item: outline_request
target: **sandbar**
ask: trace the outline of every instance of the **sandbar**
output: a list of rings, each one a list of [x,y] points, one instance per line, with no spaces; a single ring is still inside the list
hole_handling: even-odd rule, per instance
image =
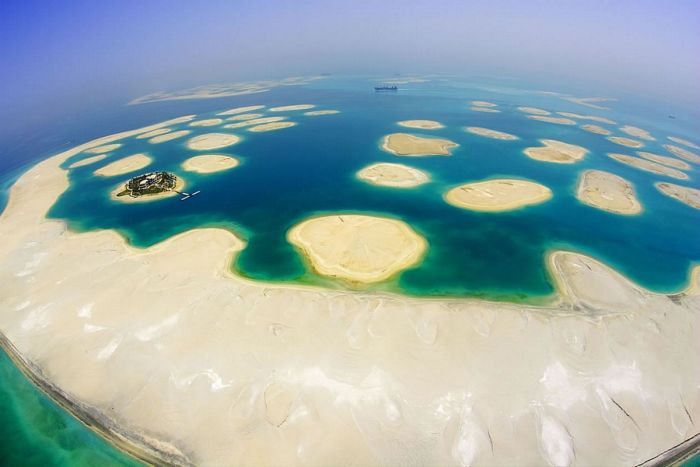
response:
[[[576,194],[577,198],[583,203],[593,207],[617,214],[628,215],[638,214],[642,211],[642,207],[636,196],[632,183],[619,176],[608,172],[597,170],[587,170],[580,176]]]
[[[264,114],[260,113],[247,113],[243,114],[235,115],[226,119],[228,121],[241,121],[257,119],[264,117]]]
[[[529,157],[533,159],[546,162],[561,163],[569,164],[574,163],[584,158],[589,151],[583,147],[559,141],[546,139],[539,141],[545,146],[539,147],[532,147],[526,148],[523,152]]]
[[[470,133],[478,135],[495,139],[504,140],[515,140],[519,139],[517,136],[507,133],[495,130],[485,128],[477,127],[465,127],[464,130]]]
[[[240,138],[236,135],[223,133],[209,133],[207,134],[199,135],[192,138],[187,142],[187,148],[194,150],[208,150],[217,149],[233,145],[239,142]]]
[[[530,205],[539,204],[552,198],[552,191],[547,187],[536,182],[514,179],[493,179],[477,182],[467,183],[451,189],[444,195],[444,199],[450,204],[460,208],[484,212],[498,212],[518,209]]]
[[[71,169],[88,165],[97,162],[106,158],[108,156],[105,154],[100,154],[98,155],[92,156],[73,163],[68,166],[69,169]]]
[[[632,148],[640,148],[644,146],[644,143],[624,137],[612,136],[608,136],[607,139],[612,142],[620,145]]]
[[[700,209],[700,190],[694,188],[682,186],[665,182],[658,182],[654,185],[660,192],[681,202],[695,209]]]
[[[414,265],[422,258],[427,248],[427,242],[406,223],[395,219],[362,215],[340,214],[311,218],[298,224],[288,231],[287,240],[301,250],[316,271],[320,274],[340,278],[354,282],[369,283],[385,280],[402,270]]]
[[[85,150],[85,153],[94,154],[100,154],[109,152],[117,149],[121,147],[122,145],[123,144],[116,143],[114,144],[110,144],[97,147]]]
[[[144,154],[135,154],[112,162],[94,171],[94,174],[100,176],[115,176],[141,169],[149,165],[153,161],[150,157]]]
[[[172,131],[172,129],[170,128],[158,128],[160,129],[153,130],[136,136],[137,139],[145,139],[150,138],[168,133]]]
[[[298,123],[289,121],[283,121],[279,122],[267,123],[247,128],[248,131],[253,132],[265,132],[278,130],[295,126]]]
[[[556,112],[561,116],[570,118],[574,119],[595,121],[601,123],[609,124],[613,125],[617,123],[612,120],[605,117],[594,116],[588,115],[583,115],[575,113],[567,112]]]
[[[673,157],[665,156],[660,155],[648,152],[641,151],[637,151],[637,154],[641,157],[654,162],[671,167],[681,170],[692,170],[692,166],[686,162]]]
[[[589,132],[602,135],[611,135],[612,133],[611,131],[607,129],[597,125],[589,124],[585,124],[581,126],[581,128]]]
[[[177,196],[183,191],[186,186],[186,182],[182,178],[178,176],[174,190],[159,192],[161,193],[147,194],[135,197],[128,195],[117,196],[125,190],[126,181],[123,182],[116,186],[110,193],[110,199],[114,201],[125,203],[140,203],[156,201]]]
[[[497,104],[485,101],[471,101],[471,105],[473,106],[480,107],[497,107]]]
[[[689,178],[687,174],[678,170],[644,159],[632,156],[621,154],[609,153],[608,156],[617,161],[642,170],[656,174],[665,175],[673,178],[685,180]]]
[[[269,109],[270,111],[275,112],[289,111],[306,110],[311,109],[315,107],[315,105],[307,104],[301,104],[297,105],[291,105],[275,107]]]
[[[260,118],[238,122],[224,125],[223,128],[231,129],[244,127],[257,125],[265,123],[268,123],[282,121],[288,118],[284,116],[274,116],[272,117],[268,117]]]
[[[483,107],[470,107],[470,110],[475,111],[486,113],[499,113],[502,111],[493,108]]]
[[[261,109],[265,107],[264,105],[253,105],[251,106],[239,107],[224,111],[217,114],[217,115],[222,116],[244,113]]]
[[[403,127],[421,129],[440,129],[445,127],[439,122],[430,120],[408,120],[402,121],[397,122],[398,125]]]
[[[700,146],[688,140],[679,137],[669,136],[668,138],[669,140],[678,144],[684,145],[688,147],[696,149],[700,149]]]
[[[157,144],[173,140],[187,135],[192,132],[189,130],[181,130],[179,131],[171,132],[159,135],[151,138],[147,141],[152,144]]]
[[[552,117],[548,116],[533,115],[529,115],[528,118],[549,123],[565,125],[575,125],[576,123],[575,121],[567,118]]]
[[[675,155],[681,158],[693,163],[700,164],[700,156],[692,152],[674,145],[665,144],[663,147],[670,152]]]
[[[331,115],[340,113],[340,111],[338,110],[319,110],[315,111],[312,111],[304,112],[303,115],[308,116],[316,116]]]
[[[189,158],[181,164],[182,168],[187,171],[206,174],[230,169],[239,165],[239,160],[233,157],[227,155],[211,154],[200,155]]]
[[[651,134],[651,133],[646,130],[630,125],[626,125],[619,128],[622,132],[634,137],[642,139],[649,141],[655,141],[656,139]]]
[[[429,178],[426,173],[418,169],[401,164],[389,163],[377,163],[366,167],[357,172],[357,177],[374,185],[402,188],[408,188],[417,186],[428,182]]]
[[[212,118],[214,119],[209,119],[193,121],[194,122],[189,123],[189,126],[196,127],[202,127],[213,126],[221,124],[224,120],[217,118]]]
[[[531,107],[518,107],[517,109],[522,112],[535,115],[541,115],[545,116],[547,115],[551,115],[551,112],[548,111],[543,109]]]
[[[394,133],[384,137],[381,146],[386,151],[398,156],[447,156],[451,156],[451,149],[457,147],[458,144],[446,139],[430,138],[404,133]]]

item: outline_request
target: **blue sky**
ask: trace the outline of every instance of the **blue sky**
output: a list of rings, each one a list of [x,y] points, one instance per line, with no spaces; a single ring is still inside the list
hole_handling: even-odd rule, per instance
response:
[[[3,86],[0,92],[0,108],[11,113],[43,103],[85,101],[109,94],[121,100],[156,90],[210,83],[324,72],[349,73],[441,72],[532,77],[552,83],[589,83],[596,88],[624,89],[661,99],[698,105],[700,96],[700,1],[595,0],[589,1],[471,1],[355,0],[346,2],[313,0],[279,1],[64,1],[60,2],[3,0],[0,4],[0,55],[2,59]]]

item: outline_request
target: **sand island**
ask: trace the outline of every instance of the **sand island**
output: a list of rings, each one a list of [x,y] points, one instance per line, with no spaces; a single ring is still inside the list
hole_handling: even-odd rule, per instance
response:
[[[544,139],[539,141],[545,146],[539,147],[532,147],[526,148],[523,152],[529,157],[536,160],[547,162],[571,164],[583,159],[589,151],[583,147],[555,140]]]
[[[366,167],[357,172],[357,177],[374,185],[402,188],[408,188],[417,186],[426,183],[429,179],[428,175],[424,172],[415,168],[401,164],[389,163],[377,163]]]
[[[632,184],[623,178],[608,172],[597,170],[587,170],[580,176],[576,193],[577,198],[583,203],[593,207],[617,214],[628,215],[637,214],[642,211],[642,207],[637,198]]]
[[[689,178],[687,174],[678,170],[660,164],[649,160],[623,154],[609,153],[608,156],[613,159],[624,164],[655,174],[665,175],[673,178],[685,180]]]
[[[445,127],[439,122],[430,120],[408,120],[402,121],[397,122],[398,125],[403,127],[421,129],[440,129]]]
[[[257,119],[264,117],[264,114],[260,113],[244,113],[246,114],[241,114],[235,115],[226,119],[228,121],[243,121]]]
[[[473,106],[480,107],[495,107],[499,106],[497,104],[485,101],[471,101],[471,105]]]
[[[306,110],[311,109],[315,107],[315,105],[307,104],[300,104],[298,105],[290,105],[270,108],[269,110],[273,112],[291,111]]]
[[[489,212],[498,212],[518,209],[530,205],[539,204],[550,199],[553,192],[546,186],[530,181],[514,179],[493,179],[483,181],[464,184],[449,190],[444,197],[448,203],[457,207],[476,211]]]
[[[643,158],[663,165],[681,170],[692,170],[692,166],[686,162],[673,157],[665,156],[643,151],[637,151],[638,155]]]
[[[585,124],[581,126],[581,128],[587,131],[595,134],[606,135],[611,135],[612,133],[611,131],[607,129],[597,125],[589,124]]]
[[[150,138],[168,133],[172,131],[172,129],[170,128],[160,128],[155,130],[141,134],[135,137],[138,139],[145,139]]]
[[[274,122],[282,121],[288,118],[284,116],[274,116],[272,117],[268,117],[260,118],[238,122],[224,125],[223,128],[232,129],[245,127]]]
[[[304,112],[303,115],[308,116],[316,116],[331,115],[340,113],[340,111],[338,110],[332,110],[328,109],[330,110],[320,110]]]
[[[684,145],[691,148],[700,150],[700,146],[688,140],[679,137],[669,136],[668,139],[673,142],[679,144]]]
[[[339,214],[308,219],[290,229],[287,235],[288,241],[301,250],[318,273],[355,282],[368,283],[385,280],[402,270],[416,264],[423,256],[427,248],[427,242],[404,222],[400,220],[363,215]]]
[[[199,135],[192,138],[187,142],[187,148],[194,150],[208,150],[217,149],[233,145],[239,142],[240,138],[236,135],[223,133],[209,133],[207,134]]]
[[[187,135],[192,132],[189,130],[179,130],[181,131],[169,132],[164,134],[158,135],[149,139],[148,142],[152,144],[157,144],[173,140]]]
[[[262,124],[254,126],[248,128],[248,131],[253,132],[265,132],[278,130],[295,126],[298,123],[289,121],[283,121],[279,122],[275,122]]]
[[[211,119],[207,119],[194,121],[190,123],[189,122],[189,126],[196,127],[202,127],[215,126],[220,124],[223,123],[223,120],[219,118],[213,118]]]
[[[654,185],[660,192],[681,202],[695,209],[700,209],[700,190],[693,188],[687,187],[665,182],[658,182]]]
[[[619,128],[622,132],[634,137],[642,139],[649,141],[653,141],[657,140],[648,131],[634,126],[627,125]]]
[[[233,157],[227,155],[211,154],[200,155],[189,158],[181,164],[182,168],[187,171],[205,174],[231,169],[239,165],[239,160]]]
[[[473,106],[475,107],[470,107],[470,110],[475,111],[486,113],[500,113],[501,111],[494,108],[485,107]]]
[[[700,164],[700,156],[692,152],[674,145],[665,144],[663,147],[670,152],[675,155],[690,162],[692,162],[696,164]]]
[[[632,148],[640,148],[644,146],[644,143],[638,141],[623,137],[613,136],[608,136],[607,139],[613,143]]]
[[[86,150],[85,152],[91,154],[100,154],[109,152],[117,149],[121,147],[123,145],[121,144],[116,143],[114,144],[110,144],[97,147]]]
[[[251,106],[247,106],[234,108],[219,113],[216,115],[223,116],[232,115],[249,112],[262,109],[266,106],[263,105],[253,105]]]
[[[128,203],[149,202],[176,196],[182,193],[185,183],[183,179],[173,174],[166,172],[152,172],[137,176],[125,182],[120,184],[110,192],[110,198],[115,201]]]
[[[575,121],[567,118],[552,117],[548,116],[534,115],[529,115],[528,118],[544,122],[563,125],[575,125],[576,123]]]
[[[477,127],[465,127],[464,130],[470,133],[494,139],[505,140],[515,140],[519,139],[517,136],[507,133],[495,130],[485,128]]]
[[[541,116],[551,115],[551,112],[548,111],[543,109],[531,107],[519,107],[516,109],[522,112],[534,115],[543,115]]]
[[[94,175],[105,176],[115,176],[141,169],[149,165],[153,160],[145,154],[136,154],[112,162],[94,171]]]
[[[432,156],[436,155],[451,156],[451,149],[457,147],[458,144],[446,139],[430,138],[403,133],[394,133],[384,137],[381,146],[386,151],[398,156]]]
[[[609,124],[613,125],[617,123],[616,122],[607,118],[603,117],[587,115],[583,115],[575,113],[567,112],[556,112],[560,115],[564,117],[581,120],[586,120],[595,121],[601,123]]]
[[[68,166],[69,169],[72,169],[92,164],[104,159],[107,157],[107,154],[101,154],[92,156],[73,163]]]

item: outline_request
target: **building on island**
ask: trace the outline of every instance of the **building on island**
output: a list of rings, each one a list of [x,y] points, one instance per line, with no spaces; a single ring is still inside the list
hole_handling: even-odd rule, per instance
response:
[[[152,172],[139,175],[128,180],[125,185],[125,190],[118,194],[118,196],[128,195],[132,197],[138,197],[144,195],[151,195],[160,193],[166,191],[174,191],[177,184],[177,176],[167,172]]]

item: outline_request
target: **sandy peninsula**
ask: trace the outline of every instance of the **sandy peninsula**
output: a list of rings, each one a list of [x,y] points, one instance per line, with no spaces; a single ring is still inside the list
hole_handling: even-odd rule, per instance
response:
[[[470,133],[494,139],[505,140],[516,140],[520,139],[517,136],[507,133],[495,130],[485,128],[477,127],[465,127],[464,130]]]
[[[179,131],[170,132],[153,137],[147,141],[152,144],[157,144],[173,140],[190,134],[192,132],[189,130],[181,130]]]
[[[404,222],[393,219],[362,215],[340,214],[308,219],[290,229],[287,235],[288,241],[301,250],[318,273],[354,282],[369,283],[385,280],[402,270],[414,265],[421,259],[427,248],[427,242]]]
[[[264,117],[264,114],[260,113],[247,113],[243,114],[235,115],[226,119],[228,121],[243,121],[257,119]]]
[[[666,166],[681,170],[692,170],[691,165],[684,161],[673,157],[665,156],[643,151],[637,151],[638,155],[643,158]]]
[[[679,137],[669,136],[668,139],[673,142],[679,144],[695,149],[699,149],[700,151],[700,146],[688,140]]]
[[[540,161],[547,162],[571,164],[583,159],[589,151],[583,147],[555,140],[544,139],[539,141],[544,145],[541,147],[530,147],[523,150],[524,154],[533,159]]]
[[[630,125],[626,125],[619,128],[621,132],[634,137],[645,140],[650,141],[655,141],[656,139],[651,134],[651,133],[646,130]]]
[[[479,112],[488,113],[499,113],[502,111],[493,108],[485,107],[480,107],[476,106],[474,107],[470,107],[470,110]]]
[[[182,163],[182,168],[187,171],[205,174],[231,169],[239,165],[239,160],[233,157],[227,155],[211,154],[200,155],[189,158]]]
[[[141,169],[151,164],[152,160],[150,157],[145,154],[136,154],[112,162],[94,171],[94,174],[100,176],[114,176],[127,173]]]
[[[288,128],[297,125],[297,122],[285,121],[275,122],[258,125],[247,128],[248,131],[253,132],[265,132],[278,130]]]
[[[599,465],[638,464],[696,434],[700,408],[700,342],[693,330],[700,328],[700,266],[689,272],[689,286],[670,295],[648,291],[592,257],[567,251],[551,251],[542,258],[556,291],[540,306],[464,298],[429,298],[252,281],[237,275],[230,266],[246,244],[230,231],[218,228],[196,228],[144,249],[134,248],[115,231],[72,232],[62,220],[45,217],[58,198],[71,184],[63,162],[84,150],[175,123],[165,122],[95,140],[41,162],[16,180],[0,220],[0,344],[29,378],[71,413],[124,450],[150,465],[338,465],[351,460],[359,465],[401,465],[417,461],[434,465]]]
[[[664,182],[658,182],[654,185],[660,192],[685,204],[696,209],[700,209],[700,190],[693,188],[678,185]]]
[[[685,180],[689,178],[687,174],[678,170],[644,159],[632,156],[621,154],[609,153],[608,156],[617,161],[625,164],[651,173],[668,176],[673,178]]]
[[[300,104],[298,105],[292,105],[276,107],[270,108],[269,110],[273,112],[294,111],[311,109],[315,107],[315,105],[307,104]]]
[[[607,129],[597,125],[589,124],[585,124],[581,126],[581,128],[589,132],[602,135],[611,135],[612,133],[611,131]]]
[[[394,133],[384,137],[381,146],[383,150],[398,156],[407,156],[411,157],[418,156],[451,156],[451,150],[459,145],[447,139],[430,138],[404,133]]]
[[[282,121],[288,118],[284,116],[274,116],[272,117],[268,117],[260,118],[233,123],[224,125],[223,128],[232,129],[239,128],[267,123],[276,122]]]
[[[190,123],[189,122],[189,126],[196,127],[204,127],[220,125],[223,121],[222,119],[218,118],[215,118],[211,119],[207,119],[194,121]]]
[[[308,116],[316,116],[331,115],[340,113],[340,111],[336,110],[319,110],[315,111],[312,111],[304,112],[303,115]]]
[[[101,154],[116,150],[122,146],[122,144],[116,143],[114,144],[110,144],[97,147],[86,150],[85,153],[94,154]]]
[[[105,154],[100,154],[98,155],[92,156],[73,163],[68,166],[69,169],[72,169],[92,164],[100,161],[106,158],[108,156]]]
[[[135,137],[138,139],[146,139],[165,134],[170,132],[173,130],[170,128],[160,128],[155,130],[141,134]]]
[[[567,112],[556,112],[560,115],[564,117],[580,120],[586,120],[595,121],[601,123],[614,125],[616,122],[612,120],[605,117],[596,116],[588,115],[583,115],[575,113]]]
[[[403,127],[419,129],[424,129],[428,130],[433,129],[440,129],[445,127],[439,122],[430,120],[407,120],[405,121],[401,121],[397,122],[398,125]]]
[[[237,135],[222,133],[209,133],[207,134],[199,135],[192,138],[187,142],[187,148],[194,150],[212,150],[230,146],[239,143],[240,139]]]
[[[493,179],[483,181],[464,184],[449,190],[444,197],[448,203],[457,207],[482,212],[499,212],[517,209],[530,205],[539,204],[548,200],[552,197],[552,191],[546,186],[533,182],[514,179]]]
[[[529,115],[528,118],[544,122],[563,125],[575,125],[576,123],[575,121],[567,118],[552,117],[548,116],[534,115]]]
[[[118,196],[120,193],[124,192],[125,188],[126,180],[115,187],[109,194],[111,200],[123,203],[146,203],[179,196],[178,192],[182,192],[186,186],[186,182],[182,178],[178,176],[174,190],[170,191],[165,191],[158,193],[145,195],[134,197],[127,195]]]
[[[411,188],[425,183],[429,181],[428,175],[424,172],[415,168],[401,164],[389,163],[377,163],[366,167],[357,172],[357,177],[362,180],[374,185],[401,188]]]
[[[593,207],[617,214],[628,215],[639,214],[642,210],[642,206],[637,198],[632,184],[623,178],[608,172],[597,170],[586,170],[579,178],[576,196],[583,203]]]
[[[543,115],[541,116],[551,115],[551,112],[548,111],[543,109],[531,107],[518,107],[517,109],[522,112],[525,113],[535,115]]]
[[[632,148],[639,148],[644,147],[644,143],[624,137],[612,136],[608,136],[607,139],[613,143]]]
[[[219,116],[224,116],[245,113],[262,109],[266,106],[263,105],[254,105],[250,106],[239,107],[235,108],[224,111],[217,114]]]
[[[477,107],[495,107],[499,106],[497,104],[485,101],[471,101],[471,105]]]
[[[675,155],[685,160],[696,164],[700,164],[700,156],[692,152],[674,145],[665,144],[663,147],[670,152]]]

